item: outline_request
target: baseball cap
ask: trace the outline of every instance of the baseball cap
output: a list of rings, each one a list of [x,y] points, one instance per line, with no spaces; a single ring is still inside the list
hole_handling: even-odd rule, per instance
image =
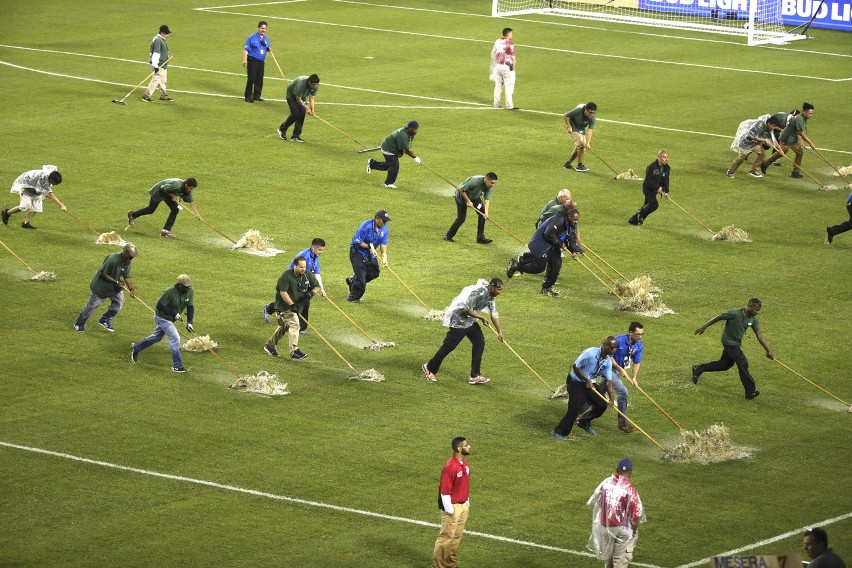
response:
[[[390,222],[391,220],[386,210],[379,210],[375,215],[376,218],[380,218],[385,222]]]
[[[185,274],[180,274],[177,279],[177,283],[182,285],[186,287],[192,287],[192,283],[189,276]]]
[[[412,120],[408,122],[407,127],[408,128],[415,128],[415,129],[419,128],[419,124],[416,120]]]
[[[167,35],[172,33],[168,26],[166,25],[161,25],[159,28],[159,33],[163,33],[167,34]]]
[[[628,458],[623,458],[618,464],[616,472],[621,473],[631,471],[633,470],[632,461]]]
[[[130,256],[132,258],[134,258],[139,255],[135,246],[132,242],[128,242],[124,245],[123,250],[123,252],[127,252]]]

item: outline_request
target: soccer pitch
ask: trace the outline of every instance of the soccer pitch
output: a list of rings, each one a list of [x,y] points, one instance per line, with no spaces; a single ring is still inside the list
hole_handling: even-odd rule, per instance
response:
[[[454,435],[471,441],[471,512],[459,553],[460,565],[490,567],[601,566],[586,548],[592,517],[584,502],[623,456],[630,457],[646,513],[634,559],[637,566],[664,568],[707,566],[712,555],[801,552],[803,530],[823,524],[838,555],[852,559],[852,492],[848,491],[851,421],[842,404],[766,357],[751,333],[742,344],[762,396],[746,402],[735,368],[690,382],[690,365],[719,358],[722,323],[695,337],[694,329],[721,312],[761,298],[760,324],[778,359],[846,402],[852,401],[848,337],[852,337],[852,232],[824,245],[825,227],[845,220],[847,191],[822,191],[812,179],[791,179],[789,160],[754,180],[744,165],[728,180],[731,140],[741,120],[815,104],[807,134],[834,166],[852,165],[850,35],[813,28],[810,40],[754,49],[733,38],[541,16],[493,19],[487,0],[369,1],[313,0],[217,5],[200,1],[133,3],[34,1],[0,6],[0,76],[4,85],[0,186],[43,164],[57,164],[65,179],[55,192],[70,210],[66,215],[47,199],[30,232],[20,228],[22,213],[0,228],[0,240],[34,271],[55,271],[56,282],[30,282],[31,271],[0,247],[0,300],[5,318],[0,355],[0,566],[427,566],[438,529],[437,484]],[[565,401],[548,399],[581,351],[626,330],[637,319],[646,331],[640,386],[685,428],[694,432],[722,422],[750,458],[708,465],[671,463],[647,436],[618,432],[612,409],[595,422],[595,438],[575,429],[567,443],[548,436],[565,411]],[[184,353],[185,376],[171,373],[167,341],[153,346],[132,366],[129,345],[152,332],[151,312],[128,296],[110,334],[91,319],[82,335],[71,328],[103,257],[119,248],[98,244],[94,232],[116,231],[139,247],[132,274],[139,296],[150,306],[181,272],[193,277],[197,330],[219,342],[221,360],[208,353]],[[651,276],[674,313],[655,319],[617,310],[617,299],[580,264],[565,258],[556,299],[539,295],[540,275],[504,276],[508,261],[523,251],[541,207],[566,186],[578,201],[583,241],[626,277]],[[305,361],[268,357],[261,348],[274,329],[260,318],[282,270],[316,236],[327,241],[321,269],[330,298],[376,341],[394,341],[397,347],[366,352],[370,341],[325,299],[312,300],[311,322],[338,354],[315,334],[299,340]],[[471,345],[466,341],[446,359],[435,384],[424,381],[420,367],[442,343],[446,328],[423,318],[427,308],[444,309],[463,287],[497,275],[506,281],[497,303],[509,350],[487,329],[483,369],[490,385],[467,385]],[[672,196],[693,218],[665,200],[640,228],[626,223],[642,202],[641,182],[618,180],[602,161],[587,153],[588,174],[562,169],[571,147],[561,114],[588,100],[599,105],[592,148],[616,170],[643,173],[660,148],[669,151]],[[267,59],[263,103],[245,104],[241,46],[262,18],[286,79],[318,73],[317,119],[306,118],[303,145],[281,140],[274,131],[287,115],[284,78]],[[363,305],[345,303],[349,243],[357,226],[381,208],[390,212],[389,272],[369,284]],[[160,238],[165,206],[126,230],[126,212],[146,205],[149,188],[159,179],[197,177],[195,198],[208,226],[182,211],[173,230],[177,239]],[[470,215],[452,244],[441,239],[456,216],[451,184],[490,171],[498,173],[485,247],[476,243],[475,216]],[[367,155],[341,131],[370,147],[411,120],[421,123],[413,147],[423,165],[403,156],[397,190],[382,188],[384,172],[365,173]],[[513,27],[518,59],[515,112],[492,109],[488,68],[491,45],[504,27]],[[149,41],[162,23],[170,26],[169,102],[143,103],[138,89],[121,105],[111,104],[146,78]],[[667,450],[681,443],[677,427],[630,386],[630,417]],[[276,373],[293,394],[271,399],[227,389],[236,378],[237,374]],[[230,250],[230,241],[256,228],[285,253],[267,258]],[[823,185],[842,185],[827,164],[807,151],[802,166]],[[704,226],[743,228],[753,243],[714,242]],[[344,360],[358,370],[377,369],[385,382],[354,382]],[[17,195],[3,193],[0,209],[17,205]]]

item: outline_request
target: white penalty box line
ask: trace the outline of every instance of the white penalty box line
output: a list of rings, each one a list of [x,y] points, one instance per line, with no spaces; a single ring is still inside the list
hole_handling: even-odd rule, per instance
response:
[[[73,461],[163,479],[182,482],[279,501],[347,513],[379,519],[431,528],[440,528],[440,524],[337,505],[282,495],[184,476],[170,474],[112,463],[39,448],[0,441],[0,446],[4,447]],[[594,554],[586,551],[569,549],[475,531],[465,530],[466,535],[527,547],[591,558],[595,558]],[[636,566],[647,568],[663,568],[654,564],[632,563]]]

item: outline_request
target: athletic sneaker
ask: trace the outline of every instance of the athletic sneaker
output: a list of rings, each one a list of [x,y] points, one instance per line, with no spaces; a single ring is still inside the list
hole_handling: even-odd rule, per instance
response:
[[[749,171],[748,175],[749,175],[752,177],[758,178],[762,178],[764,177],[763,174],[758,171]]]
[[[755,398],[760,395],[760,391],[756,390],[751,393],[750,393],[744,396],[747,400],[751,400]]]
[[[277,130],[277,132],[279,136],[282,140],[287,140],[286,132],[284,131],[279,127]]]
[[[8,209],[4,209],[3,211],[2,209],[2,222],[4,225],[8,225],[9,217],[10,219],[10,214],[8,213]]]
[[[293,135],[295,136],[291,136],[291,141],[299,143],[303,143],[304,141],[301,137],[297,136]]]
[[[135,348],[135,343],[131,343],[131,350],[130,357],[131,363],[135,364],[138,360],[138,353],[139,353]]]
[[[735,177],[734,173],[729,170],[726,171],[726,176],[729,178],[734,179]]]
[[[826,234],[827,234],[826,238],[826,242],[830,245],[833,241],[833,235],[830,227],[826,227]]]
[[[453,238],[448,235],[445,235],[442,239],[448,242],[455,242]]]
[[[161,95],[159,98],[159,100],[164,101],[172,101],[173,99],[168,95]]]
[[[143,95],[141,98],[142,101],[147,102],[153,102],[151,98],[149,96]]]
[[[264,321],[266,324],[270,324],[270,315],[267,311],[267,307],[265,304],[262,308],[262,313]]]
[[[361,301],[363,300],[354,298],[351,296],[347,296],[346,300],[349,302],[354,303],[360,304],[363,302]]]
[[[383,184],[383,187],[393,189],[398,189],[396,188],[398,187],[393,184]]]
[[[311,336],[312,334],[310,331],[306,330],[300,330],[299,334],[302,336]]]
[[[791,176],[789,177],[796,178],[803,178],[804,176],[798,171],[795,170],[791,172]]]
[[[634,432],[635,430],[633,427],[628,424],[623,424],[618,426],[618,429],[623,432],[629,434]]]
[[[74,327],[75,331],[76,331],[80,333],[84,333],[85,332],[84,328],[84,324],[76,324],[75,322]]]
[[[507,278],[511,279],[518,270],[518,268],[517,263],[515,259],[511,259],[510,262],[506,271]]]
[[[589,171],[589,168],[585,166],[582,162],[577,163],[576,171],[579,172],[585,172]]]
[[[351,289],[352,284],[354,280],[353,277],[348,277],[344,279],[347,286],[347,288]]]
[[[36,228],[36,227],[27,222],[23,222],[21,226],[25,229],[30,229],[35,230]]]
[[[582,422],[577,422],[578,427],[579,427],[585,431],[590,435],[592,436],[596,436],[596,432],[594,428],[589,424],[585,424]]]
[[[369,174],[372,172],[372,164],[373,160],[372,159],[368,159],[368,161],[366,169],[366,173]]]
[[[428,370],[427,364],[424,363],[421,367],[425,375],[425,379],[430,382],[437,382],[437,378],[435,374]]]
[[[484,377],[481,375],[477,375],[479,376],[469,378],[469,381],[468,381],[470,385],[476,385],[489,383],[492,379]]]
[[[554,290],[551,288],[542,288],[540,292],[540,294],[544,296],[555,297],[559,297],[559,292]]]
[[[135,222],[134,217],[133,219],[132,211],[128,211],[127,215],[128,221],[128,225],[133,226]]]
[[[114,332],[116,330],[112,327],[111,322],[111,318],[102,318],[98,320],[98,324],[102,326],[105,329],[110,332]]]
[[[291,358],[297,360],[301,360],[307,357],[307,355],[297,348],[291,355]]]
[[[483,236],[479,236],[481,237],[477,237],[476,242],[479,244],[483,244],[485,245],[490,244],[494,241],[493,240],[485,237]]]
[[[160,231],[160,236],[166,238],[177,238],[169,231],[165,229],[164,229]]]
[[[697,384],[700,376],[702,374],[700,370],[698,369],[698,365],[693,365],[692,368],[692,380],[693,384]]]
[[[268,345],[264,345],[263,349],[269,355],[274,357],[278,357],[279,355],[275,347],[271,347]]]
[[[182,366],[172,366],[171,369],[173,372],[180,373],[185,373],[188,371]]]
[[[558,440],[563,441],[568,441],[569,439],[568,437],[558,433],[554,430],[555,431],[552,431],[550,435]]]
[[[575,170],[574,166],[570,163],[572,162],[566,162],[563,167],[566,169],[571,170]]]

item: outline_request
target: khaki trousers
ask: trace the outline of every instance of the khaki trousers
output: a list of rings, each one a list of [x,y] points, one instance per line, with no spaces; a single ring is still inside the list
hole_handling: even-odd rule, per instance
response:
[[[145,92],[146,97],[150,98],[154,91],[158,88],[160,89],[161,96],[168,96],[166,82],[167,84],[167,69],[161,68],[156,72],[154,73],[148,86]]]
[[[762,146],[758,145],[757,147],[751,150],[740,150],[738,156],[733,162],[729,170],[733,174],[752,152],[758,154],[750,170],[752,172],[760,171],[760,168],[765,159],[765,152]]]
[[[464,526],[468,517],[469,505],[465,504],[455,504],[453,516],[442,511],[442,517],[441,528],[435,544],[432,563],[432,568],[455,568],[457,565],[457,551],[463,535]]]
[[[632,559],[636,541],[635,537],[630,529],[623,529],[611,528],[603,534],[603,548],[605,564],[605,568],[627,568]]]
[[[289,351],[291,355],[298,347],[299,333],[300,329],[298,315],[290,310],[283,312],[278,312],[277,317],[278,326],[271,338],[267,342],[268,346],[275,348],[285,332],[289,333],[288,337],[289,341]]]

